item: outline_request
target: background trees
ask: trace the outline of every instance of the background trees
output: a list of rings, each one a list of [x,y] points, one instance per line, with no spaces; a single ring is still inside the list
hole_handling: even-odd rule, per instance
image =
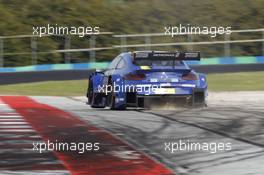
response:
[[[32,34],[32,26],[48,26],[46,24],[66,26],[100,26],[101,31],[110,31],[119,34],[124,33],[163,32],[164,25],[171,25],[188,24],[198,26],[230,26],[234,29],[242,29],[263,28],[264,20],[264,0],[258,0],[177,0],[96,0],[26,0],[22,1],[10,0],[0,0],[0,35],[5,36],[9,35]],[[4,41],[4,49],[5,53],[21,52],[31,52],[29,37],[23,39],[9,39]],[[261,43],[251,43],[249,44],[241,44],[231,45],[232,49],[232,55],[261,55]],[[38,42],[38,51],[45,51],[59,49],[63,49],[63,38],[53,37],[47,38],[37,38]],[[5,55],[5,66],[13,66],[30,64],[30,55]],[[202,46],[198,46],[193,49],[200,50],[205,53],[204,57],[219,56],[223,56],[222,46],[216,45],[212,47]],[[60,63],[64,61],[62,54],[41,54],[38,58],[38,63]],[[83,38],[71,37],[71,48],[85,48],[89,47],[89,37]],[[108,46],[114,44],[121,44],[118,39],[114,40],[111,36],[102,36],[97,39],[97,47]],[[120,51],[118,50],[97,53],[97,60],[103,60],[110,59]],[[89,61],[89,53],[74,53],[72,62],[84,62]],[[232,39],[262,38],[262,33],[258,34],[251,34],[244,36],[237,34],[232,35]],[[186,41],[186,38],[176,37],[178,38],[157,38],[152,42]],[[212,40],[209,36],[195,36],[193,41]],[[188,48],[180,47],[162,48],[169,49],[185,50]],[[223,40],[222,35],[215,39]],[[129,43],[135,43],[132,39]]]

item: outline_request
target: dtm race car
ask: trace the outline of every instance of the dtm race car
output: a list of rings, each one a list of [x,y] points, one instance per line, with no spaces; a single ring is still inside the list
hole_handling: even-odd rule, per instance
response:
[[[130,106],[147,108],[153,104],[157,104],[168,103],[172,104],[183,103],[189,106],[206,106],[207,88],[207,83],[205,75],[201,73],[197,73],[187,65],[186,60],[200,60],[200,52],[176,52],[154,51],[137,51],[135,52],[126,52],[119,55],[113,60],[105,71],[96,71],[89,76],[87,95],[89,105],[94,108],[103,108],[108,106],[112,109],[124,109]]]

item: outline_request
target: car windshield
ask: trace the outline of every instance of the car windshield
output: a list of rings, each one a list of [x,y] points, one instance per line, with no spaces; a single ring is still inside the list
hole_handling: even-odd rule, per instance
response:
[[[182,62],[184,61],[170,60],[158,60],[144,59],[140,59],[138,60],[134,60],[134,64],[139,66],[143,66],[160,67],[165,67],[172,68],[179,67],[183,67],[186,65]]]

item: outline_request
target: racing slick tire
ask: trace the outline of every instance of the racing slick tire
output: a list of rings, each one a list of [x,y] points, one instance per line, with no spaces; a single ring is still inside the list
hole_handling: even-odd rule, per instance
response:
[[[112,90],[109,96],[108,95],[109,101],[108,99],[110,109],[113,110],[125,110],[126,109],[126,105],[123,105],[116,107],[116,98],[115,93],[113,87]],[[110,86],[114,87],[111,85],[113,84],[111,81]]]
[[[88,84],[87,95],[86,95],[88,100],[87,103],[87,104],[91,105],[93,96],[93,89],[91,81],[89,79]]]
[[[104,98],[102,94],[98,93],[96,93],[92,92],[92,98],[90,106],[93,108],[104,108],[105,106]]]
[[[104,108],[105,106],[105,102],[103,101],[104,99],[104,95],[100,93],[94,93],[93,88],[91,81],[89,81],[89,83],[87,93],[88,102],[86,103],[88,104],[93,108]]]

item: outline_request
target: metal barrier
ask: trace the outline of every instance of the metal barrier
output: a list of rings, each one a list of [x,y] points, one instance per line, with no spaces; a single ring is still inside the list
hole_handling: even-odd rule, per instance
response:
[[[37,58],[38,54],[53,53],[68,53],[64,55],[64,63],[70,63],[71,58],[70,53],[73,52],[82,52],[87,51],[90,53],[90,57],[93,58],[91,61],[95,61],[95,51],[109,49],[111,48],[107,47],[96,48],[96,35],[91,35],[90,40],[90,48],[78,49],[70,49],[71,47],[71,43],[70,45],[71,40],[70,35],[42,35],[42,37],[52,37],[50,36],[63,37],[64,39],[64,49],[60,50],[41,51],[37,52],[37,41],[36,39],[40,37],[37,35],[15,35],[11,36],[0,36],[0,67],[4,67],[4,56],[15,55],[31,55],[31,64],[36,66],[37,62]],[[15,38],[30,38],[30,40],[31,52],[10,53],[5,53],[4,50],[4,40],[10,39],[14,39]],[[100,35],[111,35],[114,33],[110,32],[101,32]]]
[[[93,72],[96,70],[90,69],[67,69],[65,70],[58,70],[40,71],[36,71],[14,72],[0,72],[0,85],[12,84],[23,83],[35,82],[46,81],[69,80],[77,80],[81,79],[88,80],[89,74]],[[235,64],[221,65],[215,64],[217,65],[195,65],[191,66],[192,68],[198,72],[209,74],[210,73],[223,73],[242,72],[259,71],[263,71],[264,69],[264,64]]]
[[[71,39],[69,35],[56,35],[56,37],[64,37],[64,49],[57,50],[41,51],[37,51],[37,46],[38,46],[36,38],[40,36],[34,35],[24,35],[4,36],[0,36],[0,67],[4,67],[4,62],[5,56],[16,55],[31,55],[31,64],[36,66],[38,54],[51,53],[64,53],[64,63],[71,63],[71,53],[76,52],[89,52],[91,62],[96,62],[96,51],[116,49],[123,51],[127,50],[127,48],[143,48],[150,49],[157,46],[161,47],[172,46],[189,46],[190,51],[194,45],[207,45],[220,44],[224,44],[224,55],[229,58],[230,54],[230,44],[235,43],[249,43],[262,42],[262,55],[264,55],[264,28],[259,29],[234,30],[233,29],[232,33],[249,33],[262,32],[262,38],[255,39],[233,40],[230,39],[230,35],[225,34],[224,40],[216,41],[205,41],[193,42],[192,38],[193,34],[185,33],[180,35],[187,35],[189,41],[185,42],[181,42],[159,43],[151,43],[153,37],[161,37],[166,36],[165,33],[157,33],[135,34],[129,34],[115,35],[111,32],[101,32],[100,35],[110,35],[114,39],[120,39],[120,45],[114,45],[103,47],[96,47],[96,41],[97,35],[93,35],[89,38],[90,42],[90,48],[71,49]],[[4,41],[8,39],[12,39],[13,38],[30,38],[31,52],[9,53],[4,53]],[[144,38],[145,42],[136,44],[127,44],[128,38],[141,38]],[[55,35],[45,35],[42,37],[49,37]]]
[[[91,62],[87,63],[75,63],[53,64],[47,64],[35,65],[16,67],[6,67],[0,68],[0,73],[9,73],[30,72],[48,71],[69,70],[80,70],[101,69],[106,69],[110,63],[111,62]],[[185,61],[189,64],[187,65],[203,66],[220,65],[224,66],[225,65],[235,65],[256,64],[260,64],[264,65],[264,56],[246,56],[248,57],[242,56],[244,57],[220,57],[208,58],[204,58],[199,61]]]
[[[256,29],[236,30],[232,30],[232,33],[247,33],[262,32],[262,38],[257,39],[237,40],[230,40],[230,35],[226,34],[225,35],[225,40],[223,41],[208,41],[196,42],[192,42],[192,38],[193,34],[192,33],[188,33],[178,34],[179,35],[187,35],[188,37],[188,42],[184,42],[166,43],[151,43],[151,37],[161,37],[166,35],[163,33],[156,33],[136,34],[113,35],[113,37],[120,38],[120,42],[121,44],[117,46],[114,46],[114,48],[121,48],[121,51],[125,51],[127,47],[128,48],[141,47],[145,47],[147,50],[149,47],[158,46],[173,46],[188,45],[191,51],[193,45],[203,45],[220,44],[224,44],[225,52],[224,56],[225,55],[226,57],[230,57],[230,44],[233,43],[245,43],[258,42],[262,42],[262,55],[264,55],[264,28],[260,28],[262,29]],[[144,37],[145,39],[145,43],[139,44],[127,45],[127,38],[134,38],[136,37]]]

